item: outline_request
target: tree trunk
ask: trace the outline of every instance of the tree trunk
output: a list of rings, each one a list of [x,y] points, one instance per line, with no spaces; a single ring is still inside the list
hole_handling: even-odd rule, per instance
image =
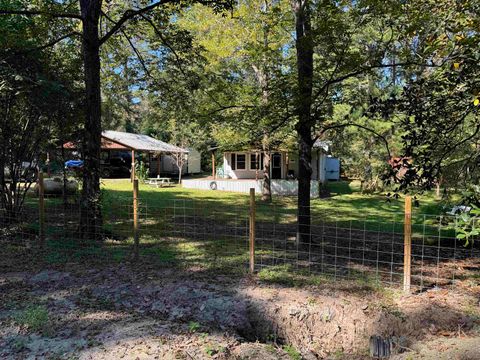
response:
[[[66,207],[68,201],[67,198],[67,175],[65,165],[65,150],[63,144],[64,144],[64,140],[65,139],[61,138],[62,144],[61,152],[62,164],[62,178],[63,182],[62,191],[62,196],[64,208]]]
[[[298,225],[297,236],[297,240],[302,243],[307,243],[311,241],[310,232],[311,219],[310,208],[310,194],[312,170],[311,165],[311,150],[313,145],[312,134],[313,123],[311,114],[312,100],[313,68],[313,42],[311,36],[309,0],[295,0],[292,2],[295,15],[297,64],[298,82],[297,103],[296,110],[298,118],[298,122],[296,128],[298,135],[299,166],[298,183],[298,212],[297,219]]]
[[[271,202],[272,200],[271,188],[270,167],[271,156],[269,149],[267,148],[268,149],[264,149],[263,170],[264,176],[262,190],[262,200],[267,202]]]
[[[264,179],[262,189],[262,200],[270,202],[272,201],[271,187],[270,170],[270,142],[269,135],[266,129],[262,141],[262,150],[265,155],[264,161],[263,168]],[[264,66],[266,61],[264,58],[264,63],[259,67],[252,65],[258,82],[262,90],[262,102],[263,110],[262,108],[263,117],[266,117],[265,110],[267,108],[269,100],[268,85],[268,79],[266,71],[264,70]],[[267,39],[265,40],[267,44],[268,45]],[[266,35],[263,36],[266,38]]]
[[[443,180],[441,176],[436,182],[436,197],[439,198],[441,197],[441,187]]]
[[[102,220],[100,201],[100,160],[101,138],[101,107],[100,72],[100,59],[99,50],[100,46],[98,28],[99,19],[101,8],[101,0],[81,0],[80,5],[83,18],[83,56],[85,77],[86,105],[83,145],[83,156],[84,160],[83,185],[81,200],[81,209],[80,228],[82,239],[87,240],[99,239],[101,234]]]

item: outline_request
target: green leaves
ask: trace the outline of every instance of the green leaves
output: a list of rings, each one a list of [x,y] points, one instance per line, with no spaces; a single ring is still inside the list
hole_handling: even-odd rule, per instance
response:
[[[472,243],[474,238],[480,235],[480,228],[479,224],[480,216],[480,208],[474,205],[469,213],[464,212],[457,217],[456,229],[457,231],[456,238],[460,240],[464,240],[464,245],[465,247]]]

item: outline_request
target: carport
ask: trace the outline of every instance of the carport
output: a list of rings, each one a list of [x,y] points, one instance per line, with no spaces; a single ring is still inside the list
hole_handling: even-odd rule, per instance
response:
[[[131,179],[135,179],[135,155],[138,153],[144,153],[155,154],[157,157],[157,175],[160,175],[161,163],[161,154],[183,153],[187,154],[188,150],[169,144],[146,135],[122,132],[118,131],[107,130],[102,132],[101,145],[101,151],[131,151]],[[64,148],[71,150],[77,149],[76,144],[71,142],[64,144]]]

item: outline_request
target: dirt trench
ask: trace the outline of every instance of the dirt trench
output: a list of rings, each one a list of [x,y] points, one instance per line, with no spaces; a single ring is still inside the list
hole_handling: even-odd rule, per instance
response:
[[[403,296],[396,294],[394,299],[378,297],[373,294],[354,295],[355,289],[350,288],[351,293],[321,290],[317,291],[279,288],[275,289],[248,288],[243,290],[248,298],[253,299],[249,309],[249,317],[253,333],[243,335],[251,341],[257,339],[266,343],[274,341],[292,346],[300,352],[305,359],[328,358],[369,358],[369,344],[371,336],[379,336],[392,342],[392,355],[406,352],[415,344],[438,336],[445,337],[467,336],[478,324],[478,317],[466,315],[473,307],[478,311],[478,300],[446,291],[434,290],[418,295]]]
[[[402,353],[418,343],[437,337],[456,338],[460,336],[472,336],[478,323],[478,296],[444,290],[433,290],[415,295],[404,296],[396,292],[381,291],[353,283],[336,284],[328,283],[301,288],[280,286],[261,282],[255,277],[238,278],[204,273],[198,269],[187,271],[142,269],[120,266],[86,270],[70,266],[68,269],[4,274],[0,275],[0,357],[5,359],[68,358],[75,355],[78,359],[177,359],[321,359],[368,359],[369,337],[375,335],[393,339],[396,353]],[[44,306],[49,312],[48,331],[34,332],[14,321],[15,313],[32,304]]]

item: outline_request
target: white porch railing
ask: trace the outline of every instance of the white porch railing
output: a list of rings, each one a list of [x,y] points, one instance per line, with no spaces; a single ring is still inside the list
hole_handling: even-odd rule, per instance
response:
[[[230,180],[220,179],[216,180],[208,179],[185,179],[181,181],[184,188],[194,189],[235,192],[244,193],[249,193],[250,188],[255,188],[256,193],[261,193],[262,190],[263,180],[244,180],[246,179],[238,180]],[[272,195],[287,196],[296,196],[298,191],[298,180],[271,180]],[[319,185],[318,181],[311,180],[311,197],[319,197]]]

